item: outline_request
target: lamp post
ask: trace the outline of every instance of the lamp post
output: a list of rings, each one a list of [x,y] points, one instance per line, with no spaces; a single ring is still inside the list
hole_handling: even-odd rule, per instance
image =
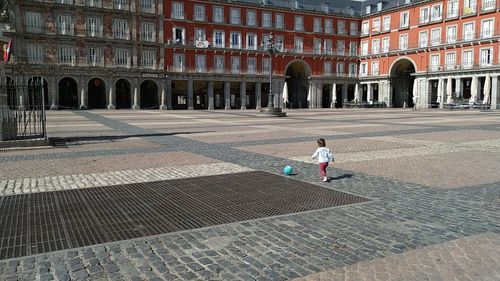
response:
[[[282,42],[275,39],[271,32],[267,40],[262,41],[262,50],[268,53],[270,57],[269,78],[269,86],[268,105],[266,109],[261,109],[259,112],[278,117],[282,117],[286,116],[286,113],[282,112],[281,108],[274,106],[274,95],[272,92],[272,63],[273,55],[278,54],[282,46]]]

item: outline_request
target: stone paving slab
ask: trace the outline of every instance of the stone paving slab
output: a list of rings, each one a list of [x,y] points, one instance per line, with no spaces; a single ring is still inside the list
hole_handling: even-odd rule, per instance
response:
[[[458,280],[477,281],[493,281],[500,280],[500,267],[498,263],[500,259],[500,235],[492,233],[483,233],[435,245],[429,246],[416,250],[363,262],[329,271],[323,272],[300,278],[293,279],[296,281],[406,281],[411,280],[454,281]]]
[[[398,136],[400,138],[404,139],[427,140],[437,141],[444,142],[453,142],[453,143],[474,141],[483,140],[495,139],[500,140],[500,132],[491,131],[483,130],[462,130],[458,131],[436,132],[429,133],[413,134],[409,134]]]
[[[228,163],[206,163],[208,164],[188,165],[177,165],[168,167],[156,168],[147,168],[136,170],[121,170],[110,172],[96,172],[89,174],[79,174],[59,175],[40,177],[12,179],[0,179],[0,196],[5,195],[34,193],[51,191],[77,189],[125,184],[166,180],[194,177],[235,173],[251,171],[252,169]]]

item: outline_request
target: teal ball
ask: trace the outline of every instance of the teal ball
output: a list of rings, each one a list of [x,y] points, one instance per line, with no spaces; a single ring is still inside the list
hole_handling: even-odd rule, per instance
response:
[[[290,166],[288,165],[284,167],[283,172],[285,175],[289,175],[293,173],[293,168]]]

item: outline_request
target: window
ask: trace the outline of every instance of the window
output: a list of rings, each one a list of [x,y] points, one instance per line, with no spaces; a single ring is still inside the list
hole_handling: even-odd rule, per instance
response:
[[[331,39],[325,39],[324,42],[324,53],[326,54],[330,54],[330,55],[332,54],[333,44]]]
[[[360,77],[367,77],[368,73],[368,63],[365,62],[360,64]]]
[[[383,18],[383,26],[382,28],[384,32],[386,32],[390,31],[390,18],[391,20],[390,16],[387,16]]]
[[[256,12],[255,10],[247,10],[246,23],[247,26],[255,26],[257,25]]]
[[[454,52],[449,52],[451,53],[446,53],[445,58],[445,66],[447,70],[450,70],[455,68],[456,66],[456,53]]]
[[[175,19],[184,19],[184,4],[179,2],[173,2],[173,10],[172,8],[173,13],[172,17]]]
[[[59,4],[70,4],[70,5],[74,4],[73,0],[56,0],[55,2]]]
[[[87,36],[94,37],[102,37],[103,35],[103,27],[101,18],[93,17],[89,17],[88,19],[87,17],[87,22],[86,26]]]
[[[268,12],[263,12],[262,15],[262,27],[267,28],[271,28],[272,26],[272,14]]]
[[[284,15],[282,14],[275,14],[276,28],[277,29],[284,29]]]
[[[201,47],[202,46],[207,47],[209,47],[204,45],[205,44],[206,38],[206,33],[205,29],[201,29],[197,28],[195,30],[195,37],[196,45],[197,47],[199,43]],[[202,42],[203,44],[203,45],[201,44],[198,42]]]
[[[265,74],[269,74],[270,72],[270,59],[266,58],[262,59],[262,72]]]
[[[150,69],[155,69],[156,59],[155,51],[143,51],[141,57],[141,63],[142,67]]]
[[[458,17],[458,0],[451,0],[447,2],[447,18],[454,18]]]
[[[224,71],[224,56],[214,56],[214,68],[216,73],[223,73]]]
[[[296,31],[304,31],[303,21],[303,17],[301,16],[295,16],[295,20],[294,29]]]
[[[368,35],[369,33],[369,23],[370,22],[366,21],[362,23],[362,32],[361,32],[362,34],[360,35]]]
[[[113,0],[113,7],[114,9],[123,10],[127,10],[129,9],[128,0]]]
[[[352,56],[357,56],[357,51],[358,47],[357,42],[350,42],[349,47],[349,55]]]
[[[430,20],[430,18],[429,7],[424,7],[420,8],[420,24],[424,24],[429,22]]]
[[[86,6],[93,7],[102,7],[102,1],[100,0],[86,0],[85,3]]]
[[[344,63],[342,62],[338,62],[336,66],[336,72],[339,76],[343,76],[344,72]]]
[[[419,34],[419,47],[424,48],[428,47],[428,31],[421,31]]]
[[[368,42],[366,41],[362,42],[361,43],[361,55],[364,56],[368,55]]]
[[[366,14],[370,14],[371,12],[371,6],[369,5],[367,5],[365,9]]]
[[[183,28],[178,27],[174,27],[173,29],[173,33],[174,37],[173,39],[175,44],[182,44],[182,46],[185,42],[185,29]]]
[[[57,30],[58,34],[63,35],[73,35],[74,33],[74,25],[72,17],[68,15],[58,15],[57,18]]]
[[[240,73],[241,68],[240,67],[240,57],[231,57],[231,72],[237,74],[235,73]]]
[[[345,42],[342,40],[338,40],[337,43],[337,54],[340,55],[345,55]]]
[[[282,35],[276,35],[275,38],[276,38],[276,42],[281,42],[281,48],[278,50],[281,52],[283,52],[284,48],[284,43],[283,45],[284,40],[284,36]],[[280,47],[278,46],[277,46],[275,47]]]
[[[115,49],[114,56],[114,61],[116,66],[127,67],[129,66],[130,58],[128,49]]]
[[[483,66],[488,66],[492,64],[493,56],[493,50],[490,48],[480,49],[480,65]]]
[[[324,62],[324,74],[331,74],[332,72],[332,62],[327,61],[329,62]]]
[[[42,30],[42,18],[40,13],[32,12],[26,12],[25,15],[25,23],[26,31],[29,32],[40,33]]]
[[[463,34],[464,40],[472,40],[475,38],[474,34],[475,30],[474,26],[474,22],[468,22],[470,23],[465,23],[463,26]]]
[[[215,6],[213,9],[213,14],[212,18],[213,22],[218,23],[223,23],[224,21],[224,12],[223,7]]]
[[[28,63],[33,64],[39,64],[43,63],[43,56],[44,58],[43,48],[41,44],[28,44],[27,47],[27,49]]]
[[[409,12],[407,11],[400,13],[400,28],[408,28],[409,26]]]
[[[251,74],[255,74],[256,73],[257,59],[255,58],[248,58],[247,61],[247,73]]]
[[[379,54],[380,50],[380,40],[378,39],[374,39],[372,42],[372,54]]]
[[[399,41],[400,50],[407,50],[408,48],[408,35],[406,34],[402,34],[404,35],[400,35],[400,43]]]
[[[462,67],[465,68],[472,68],[473,64],[473,50],[464,50],[462,53]]]
[[[482,0],[482,11],[487,11],[494,10],[495,8],[495,0]]]
[[[377,10],[378,12],[382,10],[383,3],[382,2],[378,2],[380,3],[377,3]]]
[[[357,73],[357,64],[353,63],[349,64],[349,76],[352,77],[356,77]]]
[[[102,48],[94,47],[89,47],[87,50],[87,64],[92,66],[103,65],[103,50]]]
[[[476,0],[464,0],[464,2],[463,15],[467,16],[468,15],[472,15],[476,13]]]
[[[432,29],[431,32],[431,44],[432,46],[436,46],[441,44],[441,29],[439,28],[437,29]]]
[[[153,42],[157,41],[154,39],[156,39],[155,28],[154,23],[148,23],[145,22],[141,23],[141,41]]]
[[[379,74],[379,63],[378,61],[374,61],[373,63],[372,61],[371,68],[371,72],[372,76],[378,76]]]
[[[195,55],[195,71],[198,72],[206,72],[206,56],[204,55],[197,55],[199,54]]]
[[[303,39],[300,37],[295,37],[294,42],[294,49],[296,53],[302,53],[303,51]]]
[[[357,36],[358,34],[358,23],[356,22],[351,22],[350,25],[350,35],[353,36]]]
[[[240,17],[240,9],[235,8],[231,8],[230,11],[230,24],[239,25],[241,24]]]
[[[340,35],[344,35],[345,33],[345,23],[346,22],[342,21],[339,20],[337,24],[338,24],[337,29],[338,27],[338,34]]]
[[[183,72],[185,68],[185,58],[184,54],[174,54],[174,71],[179,72]]]
[[[314,54],[321,54],[321,46],[322,42],[321,39],[314,38],[313,43],[313,50]]]
[[[430,57],[430,70],[432,71],[436,71],[440,70],[440,58],[439,54],[431,54]]]
[[[325,33],[328,34],[333,34],[333,21],[330,19],[325,19],[325,24],[324,22],[325,28]]]
[[[382,52],[387,53],[390,51],[390,44],[389,37],[387,37],[382,39]]]
[[[257,50],[258,46],[257,37],[257,35],[252,33],[248,33],[246,39],[247,49],[250,50]]]
[[[432,6],[431,11],[431,21],[438,21],[442,19],[442,5],[440,4],[438,5],[436,5]]]
[[[225,46],[225,36],[224,31],[214,31],[213,38],[213,46],[219,48],[224,48]]]
[[[372,33],[379,33],[380,31],[380,19],[378,18],[373,20]]]
[[[231,32],[231,41],[230,39],[231,48],[236,49],[241,49],[241,33],[237,32]]]
[[[323,31],[322,30],[321,18],[314,18],[313,21],[313,32],[319,33]]]
[[[59,49],[58,55],[58,59],[59,63],[64,64],[69,64],[74,65],[76,61],[75,58],[74,48],[71,46],[60,46]]]
[[[113,30],[114,38],[119,39],[124,39],[128,41],[130,32],[129,31],[129,26],[128,21],[124,20],[116,19],[113,22]]]
[[[205,6],[203,5],[195,5],[194,8],[194,20],[197,21],[205,21]]]
[[[489,38],[493,36],[494,26],[494,24],[493,19],[486,19],[482,21],[481,33],[481,37],[484,38]]]
[[[141,0],[141,12],[149,13],[153,13],[155,12],[155,8],[153,0]]]
[[[453,26],[448,26],[447,29],[447,43],[452,43],[456,42],[457,38],[457,26],[455,25]]]

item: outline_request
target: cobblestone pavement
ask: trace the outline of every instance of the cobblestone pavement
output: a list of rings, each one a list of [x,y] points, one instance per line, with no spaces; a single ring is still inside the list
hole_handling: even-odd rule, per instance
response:
[[[264,118],[254,111],[61,111],[48,113],[50,136],[59,138],[61,146],[51,149],[8,151],[0,152],[0,195],[70,189],[255,170],[279,173],[285,164],[294,166],[296,179],[374,199],[367,203],[345,206],[122,241],[0,261],[0,280],[293,280],[475,280],[500,280],[500,133],[500,113],[469,111],[417,111],[388,110],[318,110],[290,111],[285,119]],[[336,154],[337,163],[329,170],[331,182],[320,182],[317,166],[306,158],[315,150],[315,139],[323,135]]]

